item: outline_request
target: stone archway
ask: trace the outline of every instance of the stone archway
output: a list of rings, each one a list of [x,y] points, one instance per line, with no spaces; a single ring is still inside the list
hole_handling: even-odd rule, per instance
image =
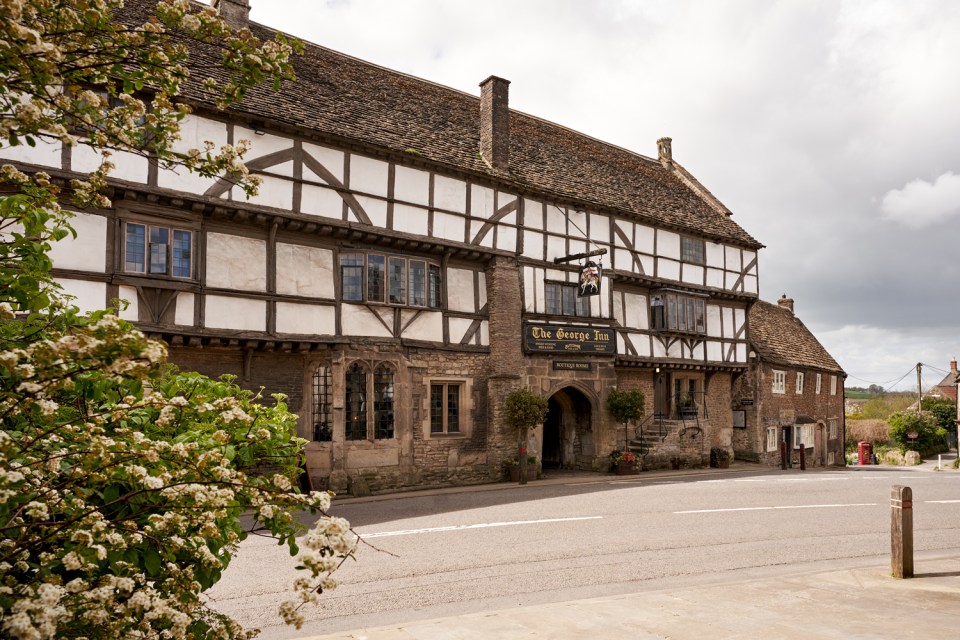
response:
[[[584,393],[572,386],[568,386],[556,391],[548,400],[548,413],[544,423],[541,457],[543,467],[547,469],[559,469],[590,468],[590,455],[593,451],[591,415],[592,407],[590,400]]]

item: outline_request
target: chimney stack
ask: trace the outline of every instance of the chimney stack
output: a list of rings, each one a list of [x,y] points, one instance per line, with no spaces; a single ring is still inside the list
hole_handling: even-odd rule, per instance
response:
[[[672,139],[669,137],[663,137],[657,140],[658,152],[658,158],[661,164],[666,168],[672,167]]]
[[[213,0],[212,3],[213,8],[217,9],[220,15],[229,26],[235,29],[247,28],[249,24],[249,15],[250,9],[249,0]]]
[[[777,301],[779,306],[788,310],[792,315],[794,312],[794,300],[791,298],[787,298],[784,293],[781,298]]]
[[[955,375],[958,371],[957,365],[957,361],[956,357],[955,357],[951,359],[950,364],[950,369],[951,373],[955,373]]]
[[[509,128],[509,112],[508,91],[509,81],[495,76],[491,76],[479,84],[481,88],[480,109],[480,151],[482,156],[494,169],[505,170],[509,162],[509,147],[510,143]]]

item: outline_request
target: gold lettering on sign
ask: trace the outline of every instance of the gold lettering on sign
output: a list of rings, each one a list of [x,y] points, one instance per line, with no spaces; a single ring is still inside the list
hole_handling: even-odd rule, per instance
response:
[[[605,341],[603,342],[609,341],[609,333],[600,330],[594,329],[594,340],[599,341]]]
[[[553,337],[551,332],[535,325],[532,329],[532,335],[534,339],[550,339]],[[559,331],[562,332],[562,330]]]

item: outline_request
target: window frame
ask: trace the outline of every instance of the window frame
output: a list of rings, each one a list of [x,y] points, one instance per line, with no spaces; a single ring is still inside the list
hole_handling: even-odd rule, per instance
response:
[[[795,393],[798,395],[802,395],[804,391],[805,376],[803,372],[796,372]]]
[[[831,387],[830,396],[837,396],[837,375],[831,375]]]
[[[701,335],[706,335],[706,299],[702,297],[675,292],[666,291],[650,295],[650,312],[649,325],[653,331],[662,331]]]
[[[344,250],[338,256],[340,296],[341,302],[373,304],[440,311],[443,307],[442,292],[442,268],[440,264],[425,258],[365,250]],[[412,264],[421,266],[418,282],[414,282]],[[415,293],[420,304],[412,302]],[[346,261],[360,261],[356,265]],[[348,281],[347,269],[351,269]]]
[[[120,273],[138,277],[161,278],[179,281],[196,281],[198,266],[198,244],[199,229],[186,225],[179,225],[174,221],[162,221],[122,217],[120,228]],[[189,234],[186,275],[176,273],[178,262],[183,262],[182,245],[178,253],[177,240],[178,234]],[[129,268],[135,264],[131,259],[131,241],[130,230],[135,227],[142,228],[142,234],[136,240],[140,244],[136,264],[140,268]],[[163,270],[153,270],[154,247],[163,246]],[[153,241],[154,231],[166,233],[166,242],[162,243]]]
[[[457,436],[465,436],[464,421],[464,394],[466,387],[464,381],[458,380],[430,380],[428,384],[428,411],[427,420],[430,437]],[[450,398],[450,389],[457,389],[456,422],[456,428],[451,431],[449,422]],[[439,418],[440,428],[436,430],[437,417],[435,413],[434,389],[440,389],[442,402],[441,411]]]
[[[355,442],[386,441],[396,439],[396,398],[397,368],[393,363],[386,361],[370,363],[356,359],[344,368],[344,442]],[[389,372],[389,400],[383,400],[382,379],[377,378],[384,371]],[[363,374],[362,385],[351,379],[358,371]],[[385,428],[383,419],[385,413],[389,416],[388,423]]]
[[[821,392],[822,382],[822,374],[817,372],[815,383],[815,392],[818,396]]]
[[[780,370],[772,370],[772,378],[773,376],[771,392],[777,395],[785,395],[786,391],[786,371]]]
[[[705,243],[704,239],[691,236],[680,236],[680,258],[682,262],[690,264],[704,266],[706,263],[706,256]]]
[[[311,388],[313,407],[313,419],[312,440],[316,442],[332,442],[333,438],[332,404],[333,390],[333,375],[332,368],[327,364],[320,364],[314,368]]]
[[[578,284],[560,281],[544,281],[544,311],[546,315],[568,317],[591,317],[590,297],[578,297]],[[557,293],[551,294],[551,290]]]
[[[777,427],[768,427],[767,430],[766,451],[768,452],[779,451],[779,440],[777,436]]]

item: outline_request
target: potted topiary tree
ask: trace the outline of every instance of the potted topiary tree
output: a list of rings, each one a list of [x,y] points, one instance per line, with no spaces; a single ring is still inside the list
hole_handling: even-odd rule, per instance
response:
[[[529,429],[542,425],[548,410],[548,403],[546,399],[525,387],[513,389],[506,397],[504,403],[504,418],[508,426],[517,432],[519,440],[518,465],[519,484],[526,484],[528,458],[526,450],[526,445],[529,435]]]
[[[639,469],[639,459],[628,450],[629,435],[627,433],[627,426],[629,422],[641,419],[644,411],[645,399],[643,393],[637,390],[621,391],[613,387],[609,392],[607,398],[607,409],[616,422],[623,424],[625,433],[624,453],[616,457],[615,462],[623,458],[625,453],[630,453],[630,464],[635,469]]]

